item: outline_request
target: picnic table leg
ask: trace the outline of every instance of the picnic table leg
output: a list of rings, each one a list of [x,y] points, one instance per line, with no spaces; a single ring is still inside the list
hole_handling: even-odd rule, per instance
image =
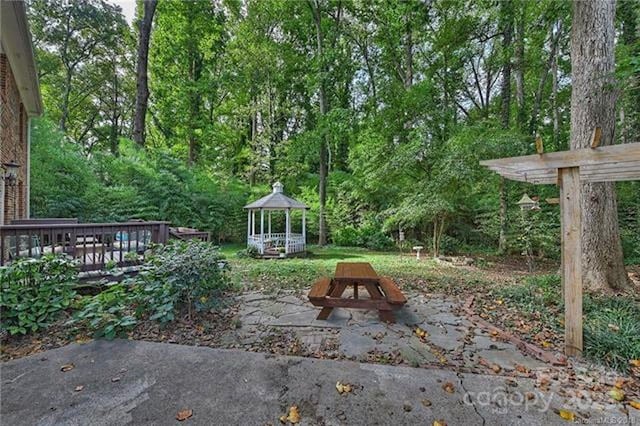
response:
[[[338,282],[340,283],[335,283],[332,289],[329,293],[329,297],[341,297],[346,288],[346,284]],[[334,309],[333,307],[323,307],[316,319],[319,320],[326,320]]]
[[[380,290],[378,285],[371,283],[366,284],[366,288],[370,295],[372,299],[385,299],[385,297]],[[392,311],[379,309],[378,311],[380,320],[389,323],[395,323],[395,319]]]

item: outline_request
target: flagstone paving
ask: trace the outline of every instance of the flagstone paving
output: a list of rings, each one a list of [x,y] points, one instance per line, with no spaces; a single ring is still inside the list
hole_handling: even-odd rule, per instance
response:
[[[290,342],[301,346],[299,354],[315,354],[320,357],[339,358],[361,361],[374,360],[418,366],[438,364],[461,367],[474,367],[482,360],[499,370],[512,371],[519,365],[531,371],[548,365],[522,352],[512,343],[500,341],[478,328],[462,315],[455,313],[459,304],[456,300],[440,296],[429,297],[419,294],[408,294],[409,303],[395,313],[396,323],[386,324],[381,322],[376,311],[335,308],[328,320],[316,320],[319,309],[310,304],[305,295],[286,292],[276,295],[253,292],[240,295],[237,319],[239,327],[222,338],[229,347],[245,348],[273,341],[275,336],[289,335]],[[418,327],[426,332],[425,337],[418,337],[415,332]]]

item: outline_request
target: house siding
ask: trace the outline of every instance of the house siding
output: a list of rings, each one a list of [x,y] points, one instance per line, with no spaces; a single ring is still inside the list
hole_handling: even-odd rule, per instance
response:
[[[14,161],[21,166],[18,170],[18,177],[15,186],[5,186],[4,197],[4,223],[8,224],[15,219],[25,218],[28,210],[27,190],[28,156],[28,144],[27,140],[28,134],[28,117],[25,109],[7,57],[4,53],[0,53],[0,163]]]

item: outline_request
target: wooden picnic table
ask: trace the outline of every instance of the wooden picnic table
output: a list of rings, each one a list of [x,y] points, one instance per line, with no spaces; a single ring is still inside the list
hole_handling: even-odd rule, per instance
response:
[[[370,264],[362,262],[353,263],[347,262],[341,262],[336,265],[336,271],[333,279],[326,277],[322,278],[315,283],[309,294],[310,303],[323,308],[316,319],[321,320],[326,320],[335,307],[378,310],[380,319],[386,322],[394,322],[394,317],[392,311],[401,307],[406,303],[406,298],[391,279],[386,277],[379,277]],[[348,286],[353,286],[353,298],[342,297]],[[359,298],[359,285],[367,290],[369,298]]]

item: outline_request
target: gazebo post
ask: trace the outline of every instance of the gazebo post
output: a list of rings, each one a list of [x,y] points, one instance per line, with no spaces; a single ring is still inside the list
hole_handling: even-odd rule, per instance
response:
[[[302,233],[303,245],[306,250],[306,211],[304,208],[302,211]]]
[[[268,237],[270,241],[271,239],[272,230],[271,223],[271,210],[269,210],[268,213]]]
[[[252,235],[255,236],[255,210],[252,210]]]
[[[582,298],[583,289],[582,274],[582,230],[580,174],[579,167],[558,168],[558,181],[560,189],[561,230],[562,234],[562,284],[565,307],[565,355],[570,356],[581,355],[583,350]]]
[[[249,247],[249,245],[251,234],[251,210],[248,210],[247,227],[247,247]]]
[[[262,254],[264,254],[264,211],[261,207],[260,212],[260,245],[261,243],[260,252]]]
[[[289,244],[290,224],[290,209],[286,209],[285,233],[285,253],[288,254],[289,250]]]

